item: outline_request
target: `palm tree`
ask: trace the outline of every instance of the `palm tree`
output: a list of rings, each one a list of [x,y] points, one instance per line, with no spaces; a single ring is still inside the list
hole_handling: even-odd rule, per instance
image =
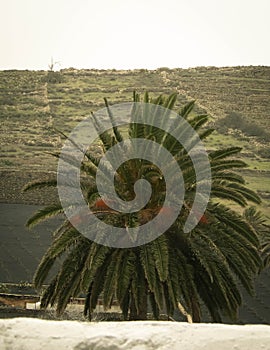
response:
[[[55,276],[49,281],[49,285],[43,294],[41,304],[45,308],[50,304],[57,304],[57,312],[62,314],[70,299],[82,293],[86,294],[84,314],[90,318],[100,296],[103,295],[103,304],[105,308],[110,308],[114,298],[118,300],[124,319],[147,319],[147,306],[150,302],[154,317],[158,319],[161,311],[165,308],[168,316],[172,316],[175,310],[179,308],[189,321],[198,322],[202,320],[202,306],[206,307],[214,322],[221,322],[223,316],[236,319],[241,300],[239,281],[249,293],[253,294],[253,280],[262,265],[259,250],[260,242],[255,228],[241,215],[222,202],[233,202],[242,207],[247,206],[248,202],[260,203],[260,198],[245,186],[245,180],[234,170],[243,168],[247,165],[237,157],[241,150],[238,146],[208,152],[212,176],[211,196],[205,211],[195,227],[188,234],[183,228],[190,213],[196,190],[196,176],[192,160],[187,151],[173,136],[160,128],[146,126],[139,123],[131,123],[126,130],[115,127],[111,130],[100,133],[100,144],[104,154],[114,145],[125,139],[139,138],[155,140],[170,152],[181,168],[184,180],[185,194],[182,209],[174,222],[164,233],[148,243],[134,247],[120,248],[99,244],[86,238],[66,219],[53,235],[53,242],[41,260],[34,277],[35,288],[41,288],[56,260],[62,257],[62,264]],[[131,159],[119,167],[115,179],[116,194],[123,200],[128,202],[134,198],[134,183],[142,177],[149,181],[152,187],[152,195],[147,204],[136,213],[123,213],[113,209],[100,197],[96,182],[96,173],[101,157],[86,150],[81,166],[82,180],[81,187],[89,207],[99,220],[127,230],[131,227],[138,227],[152,219],[161,211],[166,217],[171,215],[174,208],[162,206],[166,191],[166,185],[161,171],[155,164],[143,159]],[[195,101],[191,101],[180,110],[179,114],[187,121],[203,140],[214,131],[205,127],[208,120],[207,115],[196,115],[193,110]],[[64,213],[60,202],[38,211],[26,224],[30,227],[50,217]],[[146,92],[142,101],[146,104],[162,106],[169,110],[173,109],[177,98],[177,94],[151,99]],[[56,179],[31,183],[24,190],[57,186]],[[95,127],[100,132],[99,120],[93,116]],[[113,118],[108,102],[104,100],[109,116]],[[134,92],[133,101],[137,102],[141,101],[140,96]],[[83,215],[78,215],[72,222],[83,221]],[[184,132],[175,124],[175,132]]]

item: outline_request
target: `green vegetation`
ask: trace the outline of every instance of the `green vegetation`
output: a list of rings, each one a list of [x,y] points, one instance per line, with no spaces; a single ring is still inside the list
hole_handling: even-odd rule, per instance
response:
[[[70,298],[85,292],[85,314],[90,318],[96,306],[99,295],[103,295],[104,306],[109,308],[115,296],[118,301],[125,319],[146,319],[147,301],[151,302],[153,317],[157,318],[165,306],[168,316],[172,316],[175,309],[179,308],[188,319],[194,322],[201,322],[203,306],[206,307],[214,322],[221,322],[223,315],[235,320],[241,301],[240,283],[251,295],[253,291],[253,279],[262,267],[261,257],[258,251],[264,243],[264,253],[268,248],[266,241],[260,241],[263,222],[259,222],[256,211],[240,215],[228,205],[222,204],[224,200],[243,208],[250,202],[260,204],[260,198],[256,193],[246,187],[244,178],[235,171],[246,166],[239,158],[240,148],[235,146],[219,148],[209,151],[209,157],[212,173],[212,184],[211,197],[205,212],[194,229],[188,233],[183,232],[184,224],[190,214],[196,190],[196,175],[190,155],[177,140],[161,128],[147,127],[139,123],[131,123],[124,135],[117,127],[101,134],[99,142],[104,153],[112,146],[126,138],[137,138],[152,139],[170,151],[183,173],[185,188],[184,204],[175,221],[165,233],[149,243],[132,248],[114,248],[96,243],[87,239],[74,228],[68,220],[64,221],[54,234],[53,242],[43,257],[34,277],[35,287],[41,288],[55,262],[63,258],[61,265],[42,296],[42,306],[46,308],[50,304],[57,304],[57,313],[63,313]],[[173,206],[163,207],[167,189],[162,174],[157,166],[143,159],[131,159],[119,167],[115,176],[115,190],[122,200],[128,202],[134,198],[134,185],[138,179],[144,177],[151,183],[152,195],[147,204],[137,212],[127,214],[110,208],[99,196],[96,184],[96,171],[102,156],[87,150],[81,165],[81,187],[84,193],[84,197],[92,211],[100,220],[120,228],[125,228],[128,235],[130,226],[138,228],[162,212],[164,216],[171,215],[174,210]],[[191,101],[179,112],[198,133],[203,140],[212,132],[206,132],[207,116],[194,113],[194,102]],[[62,205],[58,203],[44,208],[27,221],[29,227],[63,212]],[[177,94],[151,99],[145,92],[143,102],[158,104],[171,109],[177,104]],[[56,186],[56,180],[30,183],[24,190]],[[91,229],[103,235],[97,222]],[[99,134],[99,124],[93,115],[95,126]],[[134,94],[134,101],[140,101],[140,95]],[[174,123],[175,130],[181,132],[179,124]],[[103,167],[104,177],[109,169]],[[76,220],[84,220],[84,215],[79,216]],[[105,99],[109,115],[110,109]],[[162,121],[166,123],[166,115]]]

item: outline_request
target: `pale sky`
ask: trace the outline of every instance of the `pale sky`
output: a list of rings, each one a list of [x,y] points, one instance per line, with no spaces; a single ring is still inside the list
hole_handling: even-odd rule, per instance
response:
[[[270,19],[270,0],[124,0],[1,0],[0,21],[0,40],[1,44],[0,69],[47,69],[52,57],[61,63],[57,68],[69,68],[128,69],[141,68],[154,69],[159,67],[182,68],[201,66],[266,65],[270,65]]]

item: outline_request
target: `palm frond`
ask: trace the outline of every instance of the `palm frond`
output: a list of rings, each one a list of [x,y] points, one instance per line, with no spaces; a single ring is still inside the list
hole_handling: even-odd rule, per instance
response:
[[[212,173],[212,180],[223,180],[231,182],[236,182],[242,184],[246,183],[245,182],[244,178],[241,175],[231,171],[226,170],[224,171],[220,171]]]
[[[131,280],[134,273],[135,266],[135,262],[136,258],[134,253],[132,250],[128,250],[125,254],[123,254],[122,262],[119,267],[119,274],[117,280],[117,284],[116,295],[118,300],[120,304],[126,305],[125,299],[128,292]]]
[[[55,262],[56,258],[58,258],[67,251],[70,246],[80,241],[85,241],[86,239],[78,232],[71,226],[66,226],[62,232],[60,236],[55,239],[44,255],[36,271],[34,277],[34,283],[36,288],[40,288],[48,276],[51,269]]]
[[[155,300],[161,312],[162,308],[163,310],[164,304],[164,298],[165,300],[164,291],[164,287],[163,289],[164,284],[160,280],[157,273],[156,274],[156,279],[155,277],[154,287],[152,291],[154,295]]]
[[[86,291],[89,287],[89,285],[93,282],[97,275],[97,272],[102,266],[110,255],[111,251],[109,247],[93,243],[89,251],[88,257],[85,264],[83,271],[82,269],[81,287],[83,291]]]
[[[251,190],[245,186],[241,185],[243,184],[235,183],[231,183],[227,186],[230,188],[243,195],[243,197],[247,199],[247,200],[257,204],[259,204],[261,203],[261,199],[259,195],[258,195],[252,190]]]
[[[53,306],[54,302],[53,297],[55,293],[55,289],[57,281],[57,277],[59,277],[56,275],[52,282],[47,287],[43,293],[41,297],[41,302],[40,307],[46,309],[49,305]]]
[[[163,103],[163,107],[167,109],[172,110],[174,108],[177,98],[178,94],[177,93],[173,93],[167,97]]]
[[[119,277],[119,273],[120,265],[122,260],[123,252],[125,252],[121,249],[117,249],[113,252],[110,263],[108,265],[107,272],[107,276],[106,274],[104,285],[103,302],[105,309],[110,307],[114,297],[116,295],[117,281]]]
[[[184,106],[182,108],[179,112],[179,115],[184,118],[186,119],[189,115],[193,109],[195,105],[195,100],[193,100],[189,102]]]
[[[249,241],[249,243],[257,247],[259,246],[259,240],[258,236],[253,228],[238,214],[227,207],[223,205],[219,204],[211,207],[208,207],[208,209],[216,218],[218,220],[225,225],[225,228],[227,226],[235,231],[239,234],[241,235]]]
[[[113,129],[114,134],[117,141],[118,142],[122,142],[123,140],[123,135],[122,137],[121,133],[116,125],[116,121],[115,120],[112,112],[109,106],[108,102],[106,98],[104,98],[105,104]]]
[[[168,274],[168,258],[169,260],[168,243],[166,237],[162,235],[158,237],[158,238],[151,242],[150,249],[155,262],[155,266],[159,276],[160,281],[163,282],[167,280]]]
[[[222,149],[214,151],[211,151],[209,154],[210,159],[215,160],[219,159],[223,159],[227,157],[231,156],[240,152],[241,152],[242,148],[240,147],[230,147],[228,148]]]
[[[156,273],[155,261],[152,252],[151,248],[151,244],[146,244],[148,245],[142,245],[140,248],[140,257],[142,266],[144,270],[145,276],[149,285],[150,290],[154,292],[155,287]]]
[[[231,169],[236,168],[242,168],[247,167],[247,164],[243,161],[235,159],[225,160],[221,160],[217,159],[219,160],[212,160],[211,163],[211,168],[212,172],[218,171]]]
[[[214,128],[209,128],[205,130],[200,130],[197,132],[199,136],[200,140],[204,140],[205,139],[212,134],[215,130]]]
[[[30,190],[41,189],[45,187],[56,187],[57,185],[57,180],[55,179],[50,179],[46,180],[40,180],[31,182],[25,185],[22,190],[24,192],[26,192]]]
[[[89,315],[90,315],[96,307],[98,300],[103,290],[105,281],[105,277],[107,272],[107,266],[108,268],[107,262],[109,262],[109,257],[107,257],[105,263],[98,268],[96,276],[94,280],[93,280],[91,292],[90,296],[89,311],[88,309]]]
[[[27,227],[31,228],[41,222],[47,219],[55,216],[59,214],[63,213],[63,209],[61,204],[59,203],[57,204],[51,205],[39,210],[29,219],[28,220],[26,224]]]
[[[94,113],[91,113],[92,118],[93,120],[93,124],[106,151],[107,150],[114,144],[113,139],[109,132],[107,130],[102,132],[102,127],[98,119]]]
[[[35,288],[40,289],[42,285],[46,279],[50,271],[53,266],[55,261],[55,257],[51,257],[46,254],[45,254],[42,259],[35,273],[33,278],[33,282],[35,286]]]
[[[131,302],[133,299],[137,312],[140,312],[141,309],[141,305],[144,305],[147,295],[147,286],[145,276],[146,278],[142,265],[140,264],[140,260],[137,254],[136,258],[135,267],[136,267],[134,273],[132,277],[130,293],[131,293]]]
[[[244,207],[248,204],[247,203],[246,199],[242,193],[238,192],[226,185],[221,183],[212,182],[212,186],[211,195],[213,197],[217,197],[217,198],[229,200],[234,202],[238,204],[243,207]]]
[[[74,227],[70,225],[63,231],[62,231],[61,235],[56,238],[48,249],[47,254],[50,258],[54,258],[58,257],[69,248],[70,248],[72,244],[75,244],[83,240],[87,246],[90,242],[83,237],[82,234],[77,231]]]
[[[60,271],[59,272],[55,292],[57,296],[57,306],[56,310],[58,314],[62,313],[66,307],[69,301],[71,296],[76,296],[75,291],[80,284],[80,277],[82,277],[78,273],[82,268],[87,257],[89,248],[85,242],[86,241],[81,241],[72,251],[66,258],[63,263]]]
[[[196,116],[192,119],[190,120],[190,124],[193,128],[195,130],[199,130],[203,125],[207,123],[209,118],[208,115],[198,115]]]

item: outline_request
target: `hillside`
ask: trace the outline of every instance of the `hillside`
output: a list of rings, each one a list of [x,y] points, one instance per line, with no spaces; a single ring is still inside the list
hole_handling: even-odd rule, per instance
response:
[[[177,104],[180,106],[187,101],[195,98],[198,111],[206,112],[211,116],[210,123],[219,130],[208,140],[207,147],[212,148],[224,145],[240,145],[243,149],[243,157],[250,167],[245,172],[246,178],[251,188],[258,190],[264,199],[262,210],[269,215],[270,195],[270,114],[270,67],[254,67],[227,67],[223,68],[205,67],[186,69],[169,69],[165,67],[152,71],[142,69],[130,71],[102,70],[87,70],[65,69],[58,72],[48,71],[19,71],[13,70],[0,72],[0,107],[1,129],[0,135],[1,151],[0,167],[2,182],[0,190],[0,202],[11,202],[43,203],[44,199],[41,194],[22,196],[20,189],[26,182],[49,172],[55,173],[57,164],[55,159],[47,153],[61,148],[62,140],[52,127],[55,127],[67,133],[81,120],[94,111],[104,106],[103,98],[107,97],[111,104],[131,101],[134,89],[140,92],[148,90],[155,96],[177,91],[179,95]]]

